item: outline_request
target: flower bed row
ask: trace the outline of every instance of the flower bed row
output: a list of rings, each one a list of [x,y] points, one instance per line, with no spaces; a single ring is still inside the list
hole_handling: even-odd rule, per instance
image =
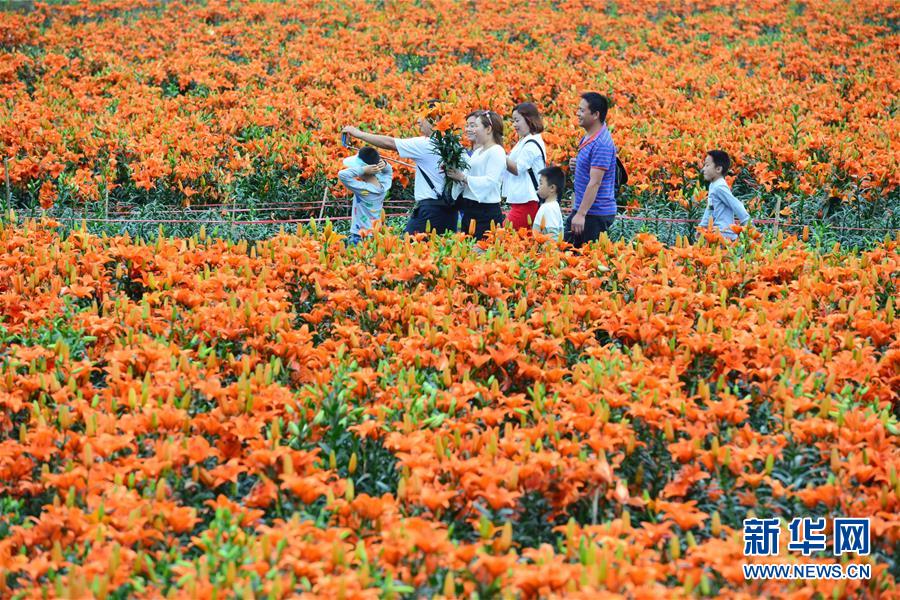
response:
[[[463,237],[414,241],[385,232],[348,251],[329,227],[251,244],[196,238],[142,241],[74,232],[63,238],[49,223],[0,228],[0,595],[116,597],[219,594],[364,598],[412,596],[595,597],[605,593],[645,597],[728,594],[734,597],[895,594],[900,497],[897,409],[900,398],[900,324],[895,316],[900,254],[895,240],[866,253],[811,252],[795,238],[725,247],[706,240],[667,248],[648,235],[614,243],[604,239],[581,256],[501,230],[478,253]],[[742,520],[749,517],[847,516],[872,518],[872,554],[856,560],[874,566],[871,581],[747,582],[742,574]],[[829,561],[829,556],[804,557],[781,550],[784,561]]]

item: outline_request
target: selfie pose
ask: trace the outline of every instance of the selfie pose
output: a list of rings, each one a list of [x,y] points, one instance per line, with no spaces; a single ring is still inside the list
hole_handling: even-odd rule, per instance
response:
[[[408,234],[426,232],[430,223],[430,229],[439,234],[449,231],[456,231],[458,213],[457,208],[439,199],[440,193],[444,188],[445,176],[440,167],[440,157],[430,136],[432,132],[433,124],[429,119],[421,118],[416,122],[422,135],[409,138],[399,138],[363,132],[357,127],[344,127],[342,132],[378,148],[395,151],[403,158],[412,159],[415,165],[414,196],[416,204],[404,230]]]

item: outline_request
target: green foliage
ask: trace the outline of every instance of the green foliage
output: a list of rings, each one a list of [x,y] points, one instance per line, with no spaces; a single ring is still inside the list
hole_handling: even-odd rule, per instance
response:
[[[422,73],[433,61],[434,59],[428,56],[425,56],[414,53],[397,53],[394,56],[397,69],[402,72]]]

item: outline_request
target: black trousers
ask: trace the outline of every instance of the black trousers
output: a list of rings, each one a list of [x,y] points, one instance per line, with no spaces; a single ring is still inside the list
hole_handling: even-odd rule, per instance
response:
[[[418,204],[414,209],[405,228],[405,232],[409,234],[422,233],[426,232],[426,224],[430,222],[431,229],[438,234],[442,234],[448,231],[455,232],[457,228],[458,214],[458,210],[454,207],[449,207],[441,203],[424,201]]]
[[[607,231],[612,225],[616,215],[586,215],[584,229],[580,235],[577,235],[572,232],[572,220],[575,214],[573,211],[567,219],[565,226],[564,241],[569,243],[578,248],[585,244],[596,241],[599,237],[601,233]]]
[[[503,225],[504,217],[499,203],[480,203],[465,198],[462,205],[462,213],[461,232],[468,234],[474,221],[474,232],[473,237],[481,240],[490,229],[493,222],[499,227]]]

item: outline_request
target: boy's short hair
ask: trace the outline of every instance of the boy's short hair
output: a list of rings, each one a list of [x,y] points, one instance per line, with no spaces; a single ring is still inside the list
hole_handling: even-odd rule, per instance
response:
[[[592,113],[599,113],[600,121],[605,123],[608,112],[609,104],[608,98],[596,92],[586,92],[581,95],[581,98],[587,102],[589,109]]]
[[[728,154],[724,151],[716,149],[708,151],[707,154],[712,159],[714,166],[722,168],[722,175],[726,175],[729,172],[731,164],[731,160]]]
[[[376,148],[369,146],[364,146],[359,150],[358,154],[360,159],[364,162],[369,165],[376,165],[380,162],[381,158],[379,153]]]
[[[565,185],[566,181],[565,174],[561,168],[557,166],[551,166],[543,169],[539,172],[539,175],[547,180],[547,184],[556,188],[556,192],[557,198],[561,198],[565,190]]]

